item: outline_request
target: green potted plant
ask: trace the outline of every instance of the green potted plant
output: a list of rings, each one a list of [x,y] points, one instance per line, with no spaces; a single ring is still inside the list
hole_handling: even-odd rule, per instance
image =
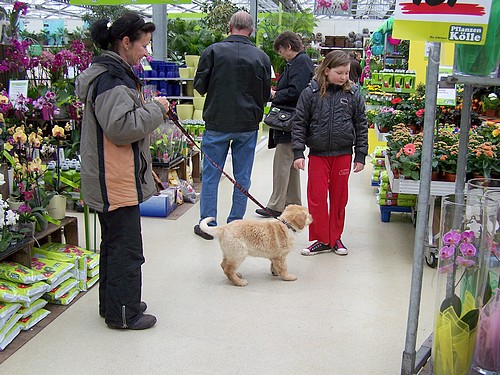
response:
[[[491,93],[488,95],[483,97],[482,105],[485,116],[493,118],[496,117],[497,113],[500,109],[500,99],[496,93]]]

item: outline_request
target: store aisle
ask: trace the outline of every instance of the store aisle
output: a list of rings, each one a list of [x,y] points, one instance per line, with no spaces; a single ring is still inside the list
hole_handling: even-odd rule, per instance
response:
[[[217,242],[204,240],[193,234],[193,227],[197,222],[200,208],[197,204],[176,221],[144,217],[143,223],[146,263],[143,267],[143,298],[149,305],[148,311],[158,317],[158,325],[147,331],[122,331],[108,329],[97,311],[97,286],[91,290],[0,366],[3,374],[107,374],[254,375],[304,374],[313,375],[386,375],[399,374],[404,347],[410,286],[414,231],[409,214],[393,214],[390,223],[381,223],[379,209],[375,201],[375,188],[370,186],[371,164],[363,173],[352,176],[345,234],[343,239],[350,252],[346,258],[331,253],[308,257],[300,256],[300,249],[309,244],[307,231],[298,234],[296,247],[288,256],[289,270],[299,278],[294,282],[285,282],[269,274],[269,260],[248,257],[240,269],[250,284],[243,288],[234,287],[225,277],[220,267],[221,253]],[[273,151],[263,148],[256,156],[251,193],[265,205],[270,194]],[[417,348],[431,334],[435,271],[425,266]],[[226,179],[220,185],[219,222],[224,222],[229,211],[232,186]],[[249,202],[246,218],[257,218],[254,203]],[[84,243],[83,217],[78,214],[80,229],[80,244]],[[305,176],[303,172],[303,198],[305,203]]]

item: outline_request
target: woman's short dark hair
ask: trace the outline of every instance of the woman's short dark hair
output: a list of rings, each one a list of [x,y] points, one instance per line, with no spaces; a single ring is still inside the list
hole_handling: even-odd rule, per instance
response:
[[[304,50],[304,47],[301,39],[299,35],[291,31],[286,31],[277,36],[273,44],[273,48],[277,53],[281,47],[286,48],[290,46],[292,50],[296,52],[300,52]]]
[[[117,43],[126,36],[128,36],[131,42],[138,40],[146,33],[153,33],[155,30],[155,24],[151,22],[145,22],[143,18],[134,12],[125,12],[123,15],[113,22],[103,19],[97,21],[92,24],[90,28],[91,39],[98,47],[104,50],[115,50]]]

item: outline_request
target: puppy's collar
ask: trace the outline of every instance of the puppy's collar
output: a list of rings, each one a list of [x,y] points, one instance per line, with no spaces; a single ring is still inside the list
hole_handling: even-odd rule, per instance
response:
[[[289,229],[295,233],[296,231],[287,221],[279,217],[276,217],[276,219],[281,221],[282,223],[286,225],[288,229]]]

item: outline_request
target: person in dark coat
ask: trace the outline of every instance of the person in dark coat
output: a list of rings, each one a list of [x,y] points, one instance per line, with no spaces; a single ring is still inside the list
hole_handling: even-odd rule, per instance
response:
[[[287,62],[284,72],[279,77],[275,91],[271,91],[272,106],[295,108],[301,92],[309,83],[314,73],[314,65],[311,59],[304,51],[304,47],[301,39],[297,34],[290,31],[285,31],[276,38],[273,45],[274,50],[280,54]],[[293,154],[291,142],[291,132],[285,132],[269,129],[269,148],[275,148],[273,164],[273,190],[267,204],[267,210],[260,208],[255,212],[265,217],[276,216],[280,215],[286,206],[290,204],[301,204],[300,172],[293,167]]]
[[[349,56],[350,60],[350,64],[349,79],[355,83],[358,84],[362,73],[362,69],[360,64],[354,52],[349,52],[348,56]]]
[[[202,143],[202,149],[217,165],[223,168],[230,148],[232,160],[234,180],[247,191],[250,185],[259,124],[263,117],[263,109],[269,98],[271,86],[271,67],[270,58],[250,41],[249,37],[253,31],[253,20],[249,13],[239,10],[231,17],[229,25],[230,36],[222,41],[211,45],[204,50],[201,56],[194,81],[194,88],[202,95],[207,94],[203,112],[205,127]],[[200,198],[200,220],[209,217],[217,218],[217,206],[218,190],[221,173],[205,156],[203,164],[202,188]],[[232,198],[232,206],[226,222],[242,219],[247,207],[247,196],[234,186]],[[194,233],[210,241],[213,237],[202,231],[197,223],[194,228]],[[211,225],[216,225],[216,221],[212,221]]]

